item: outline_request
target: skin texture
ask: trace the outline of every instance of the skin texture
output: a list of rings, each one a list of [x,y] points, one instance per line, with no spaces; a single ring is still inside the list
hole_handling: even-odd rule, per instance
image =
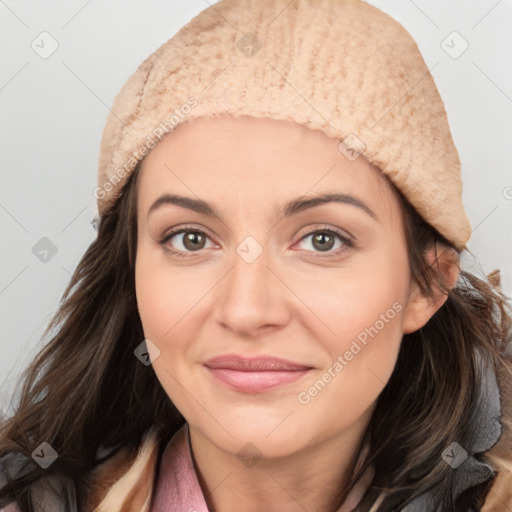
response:
[[[422,327],[447,298],[440,294],[435,301],[428,301],[411,282],[403,223],[399,204],[386,179],[362,156],[351,162],[338,150],[338,141],[295,124],[271,119],[221,117],[188,121],[169,134],[145,157],[138,186],[138,242],[136,262],[136,293],[144,333],[161,351],[150,350],[153,368],[164,390],[189,423],[193,456],[205,496],[212,510],[321,511],[334,510],[340,503],[340,493],[349,480],[377,399],[393,371],[402,335]],[[271,355],[313,367],[304,378],[275,390],[251,394],[227,388],[215,380],[203,364],[210,357],[234,353],[246,356]],[[283,218],[281,209],[287,201],[327,193],[353,194],[375,213],[377,220],[357,206],[331,202]],[[148,214],[149,207],[165,192],[208,201],[221,216],[221,220],[168,203]],[[184,233],[176,234],[162,246],[158,242],[171,228],[186,226],[206,233],[188,245]],[[443,254],[438,262],[452,286],[458,276],[458,261]],[[336,236],[314,243],[325,227],[339,230],[356,245],[351,248]],[[377,326],[377,334],[355,348],[353,341],[370,326]],[[307,391],[331,368],[331,380],[313,396]],[[263,251],[249,264],[236,250],[244,247],[253,256],[257,247]],[[241,450],[256,455],[257,463],[247,466],[237,454]],[[332,367],[340,355],[345,363],[339,372]],[[165,249],[180,251],[185,257],[178,257]],[[255,240],[246,246],[248,235]],[[298,396],[311,398],[300,403]]]

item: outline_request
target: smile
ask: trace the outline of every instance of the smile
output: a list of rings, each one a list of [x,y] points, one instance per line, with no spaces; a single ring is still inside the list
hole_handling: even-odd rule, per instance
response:
[[[281,371],[271,370],[273,371],[243,371],[220,368],[208,368],[209,372],[219,381],[228,387],[242,392],[257,393],[274,389],[296,381],[303,377],[310,371],[309,369],[303,370]]]

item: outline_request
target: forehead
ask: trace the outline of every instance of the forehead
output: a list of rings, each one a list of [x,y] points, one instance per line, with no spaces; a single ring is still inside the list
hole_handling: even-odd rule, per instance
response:
[[[299,124],[267,118],[223,116],[196,119],[184,123],[168,134],[152,149],[142,162],[138,184],[138,203],[141,210],[148,210],[150,206],[162,193],[169,192],[191,196],[197,196],[216,205],[236,200],[244,202],[282,203],[293,197],[329,192],[338,192],[356,195],[385,215],[398,206],[390,184],[380,171],[362,155],[352,162],[338,149],[339,140],[327,137],[323,132],[311,130]]]

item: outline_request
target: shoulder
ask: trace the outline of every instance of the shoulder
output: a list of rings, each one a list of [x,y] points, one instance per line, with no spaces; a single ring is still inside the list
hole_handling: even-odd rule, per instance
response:
[[[104,462],[98,465],[87,477],[86,494],[85,499],[83,504],[85,512],[94,510],[99,503],[101,502],[115,482],[122,478],[128,471],[134,461],[135,455],[125,448],[118,451]]]
[[[75,485],[64,477],[54,476],[50,491],[46,483],[42,484],[39,480],[32,484],[30,491],[33,499],[42,505],[42,509],[54,512],[75,512],[79,510],[83,512],[148,512],[151,498],[154,480],[157,469],[161,444],[158,430],[154,427],[146,432],[137,450],[131,450],[127,447],[122,447],[115,451],[84,477],[84,483],[79,498],[76,494]],[[0,509],[0,512],[20,512],[19,505],[11,503]],[[9,467],[14,465],[15,460],[11,458],[11,464],[2,465],[0,460],[0,467]]]
[[[502,434],[498,442],[489,451],[486,455],[497,470],[497,475],[488,493],[483,507],[481,512],[500,512],[504,510],[512,510],[512,377],[506,367],[499,367],[496,373],[499,383],[501,397],[502,411],[501,423],[502,425]]]
[[[83,505],[83,512],[143,512],[148,510],[158,463],[158,457],[160,445],[157,429],[153,428],[146,433],[137,452],[133,453],[125,448],[121,449],[98,466],[89,474],[86,486],[87,490]]]

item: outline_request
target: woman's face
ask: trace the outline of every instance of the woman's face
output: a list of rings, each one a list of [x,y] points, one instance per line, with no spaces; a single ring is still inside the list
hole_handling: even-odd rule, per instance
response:
[[[351,162],[338,148],[338,141],[299,125],[268,119],[220,117],[211,119],[199,119],[183,124],[161,141],[144,160],[138,185],[138,244],[136,260],[136,289],[139,311],[154,370],[165,391],[189,423],[219,447],[234,454],[249,440],[269,457],[290,454],[367,425],[377,399],[395,365],[402,335],[408,329],[410,278],[405,236],[398,202],[385,179],[361,156]],[[306,370],[241,371],[221,362],[216,370],[207,366],[209,360],[220,356],[277,357],[301,366]],[[318,200],[328,194],[338,195],[339,201]],[[173,230],[180,231],[159,244]]]

